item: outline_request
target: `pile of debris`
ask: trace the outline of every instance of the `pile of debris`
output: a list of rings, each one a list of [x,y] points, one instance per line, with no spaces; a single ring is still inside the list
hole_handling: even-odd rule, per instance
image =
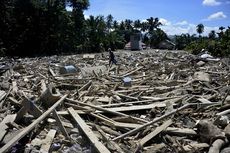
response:
[[[92,153],[96,152],[103,153],[134,153],[142,152],[146,153],[185,152],[193,153],[197,152],[222,153],[229,152],[230,148],[229,140],[230,136],[230,98],[229,93],[230,73],[230,59],[210,60],[205,60],[185,52],[171,51],[153,51],[136,52],[120,51],[115,53],[119,65],[108,66],[108,58],[106,53],[90,55],[57,56],[38,58],[9,59],[0,58],[0,133],[1,145],[0,152],[37,152]]]

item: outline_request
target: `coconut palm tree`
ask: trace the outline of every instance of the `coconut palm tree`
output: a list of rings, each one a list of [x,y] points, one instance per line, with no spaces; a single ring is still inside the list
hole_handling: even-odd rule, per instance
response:
[[[134,28],[137,30],[141,28],[141,22],[138,18],[138,20],[135,20],[134,23]]]
[[[222,32],[224,32],[222,31],[226,28],[222,26],[218,28],[220,29],[219,30]]]
[[[195,27],[198,28],[196,30],[199,35],[200,38],[201,36],[201,35],[204,31],[204,25],[203,24],[199,24]]]
[[[110,31],[112,27],[113,19],[113,17],[110,13],[106,18],[106,23],[108,31],[110,32]]]
[[[163,25],[159,22],[159,18],[155,18],[151,17],[148,19],[147,18],[148,28],[149,32],[153,32],[153,30],[155,30],[161,25]]]
[[[216,38],[216,34],[215,30],[211,30],[213,31],[210,31],[209,35],[208,35],[210,39],[215,39]]]
[[[115,19],[113,22],[113,27],[116,31],[119,27],[119,24]]]
[[[126,30],[131,30],[132,31],[133,30],[133,26],[132,25],[133,21],[129,19],[126,19],[124,23],[125,23],[125,26]]]

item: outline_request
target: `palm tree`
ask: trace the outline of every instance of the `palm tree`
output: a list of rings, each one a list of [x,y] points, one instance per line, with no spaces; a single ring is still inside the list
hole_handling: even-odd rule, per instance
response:
[[[216,38],[216,34],[215,30],[211,30],[213,31],[210,31],[209,36],[210,39],[215,39]]]
[[[222,32],[224,32],[222,31],[226,28],[222,26],[218,28],[220,29],[219,30]]]
[[[113,22],[113,27],[116,31],[119,27],[119,24],[115,19]]]
[[[125,30],[125,25],[124,21],[121,21],[119,28],[119,30]]]
[[[151,17],[148,19],[147,18],[148,28],[149,32],[154,32],[152,31],[156,29],[161,25],[163,25],[159,22],[159,18],[155,18]]]
[[[133,26],[132,25],[133,21],[129,19],[126,19],[125,22],[125,27],[127,30],[131,30],[132,31],[133,30]]]
[[[106,24],[109,31],[109,33],[112,27],[113,17],[111,14],[110,14],[109,14],[106,19]]]
[[[134,27],[136,30],[141,28],[141,21],[139,20],[135,20],[134,23]]]
[[[204,31],[204,25],[203,24],[199,24],[195,27],[198,28],[196,30],[199,35],[200,38],[201,36],[201,35]]]
[[[220,28],[219,26],[220,33],[219,31],[218,35],[222,40],[222,38],[224,34],[223,30],[226,28],[222,26]]]

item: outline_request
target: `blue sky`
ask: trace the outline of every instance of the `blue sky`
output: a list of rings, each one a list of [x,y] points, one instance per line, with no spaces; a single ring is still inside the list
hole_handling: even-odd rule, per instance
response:
[[[230,26],[230,0],[141,0],[90,0],[90,6],[88,10],[84,12],[86,19],[90,14],[95,16],[100,15],[106,16],[111,13],[115,20],[119,21],[127,19],[137,20],[136,19],[144,20],[150,17],[158,17],[164,25],[161,27],[166,33],[171,35],[175,34],[188,33],[192,34],[196,33],[196,25],[201,23],[205,25],[205,30],[204,35],[206,35],[212,30],[218,30],[218,27],[223,26],[225,27]]]

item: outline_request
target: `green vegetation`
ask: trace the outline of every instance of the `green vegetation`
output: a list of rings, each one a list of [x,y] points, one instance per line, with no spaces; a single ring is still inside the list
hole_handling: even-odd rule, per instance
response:
[[[49,55],[65,53],[101,52],[108,49],[109,47],[113,49],[123,49],[126,43],[128,43],[130,39],[130,35],[134,33],[142,32],[143,38],[143,42],[152,48],[158,48],[159,42],[169,39],[165,32],[160,28],[161,24],[158,18],[149,17],[144,23],[139,20],[134,21],[127,19],[121,22],[115,21],[112,15],[105,16],[91,16],[87,19],[84,18],[83,11],[89,8],[89,0],[0,0],[0,56],[6,55],[11,56],[34,56]],[[174,40],[177,49],[182,49],[189,50],[194,53],[199,53],[201,49],[206,48],[214,55],[219,56],[224,56],[229,55],[230,37],[230,28],[220,27],[220,32],[211,31],[208,37],[202,37],[201,35],[205,28],[203,24],[200,24],[196,26],[199,38],[195,35],[183,34],[175,37]],[[72,7],[73,11],[67,11],[66,6]]]
[[[225,56],[229,56],[230,54],[230,27],[228,27],[224,32],[224,29],[226,28],[222,27],[219,28],[220,32],[218,33],[217,33],[213,30],[205,37],[201,37],[201,33],[202,33],[205,27],[201,24],[200,23],[197,27],[197,31],[199,35],[199,38],[196,37],[196,35],[183,34],[175,37],[176,48],[190,51],[191,53],[196,54],[200,53],[202,49],[206,49],[207,50],[214,56],[222,57]]]

